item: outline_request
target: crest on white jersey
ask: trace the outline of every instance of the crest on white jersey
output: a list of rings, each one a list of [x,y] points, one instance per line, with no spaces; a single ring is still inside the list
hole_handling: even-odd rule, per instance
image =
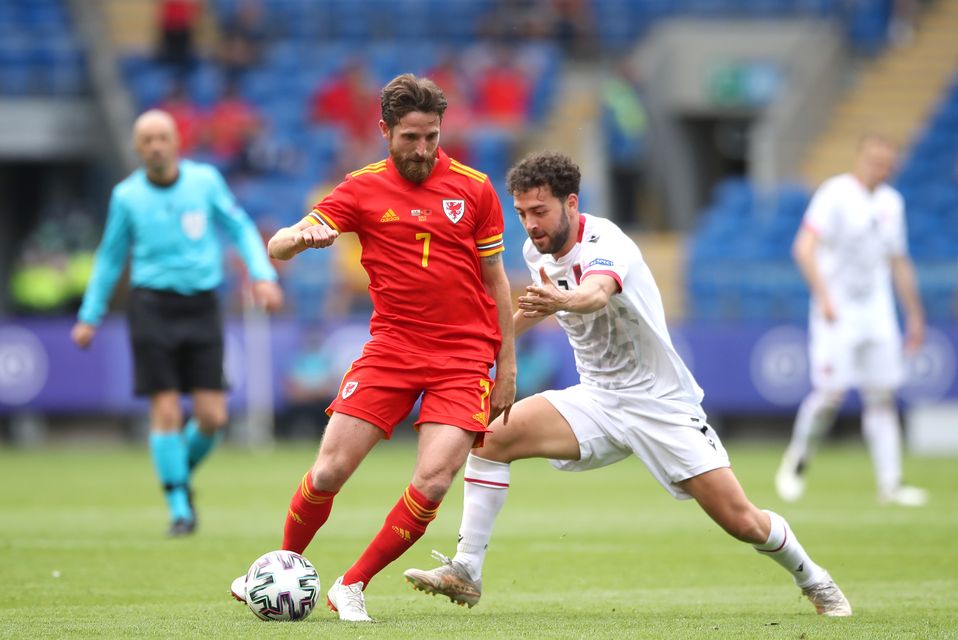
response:
[[[445,214],[453,223],[457,223],[463,216],[465,212],[465,202],[461,199],[456,200],[452,199],[445,199],[442,201],[443,205],[443,210]]]
[[[198,240],[204,236],[207,228],[207,215],[205,211],[199,210],[184,212],[181,216],[181,226],[184,233],[190,240]]]

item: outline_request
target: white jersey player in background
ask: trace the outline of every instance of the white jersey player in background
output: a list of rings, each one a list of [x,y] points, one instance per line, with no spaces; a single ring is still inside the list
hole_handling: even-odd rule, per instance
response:
[[[468,457],[464,473],[465,501],[457,553],[452,560],[434,551],[442,566],[428,571],[410,569],[403,574],[418,589],[449,596],[452,601],[473,606],[480,599],[482,566],[495,519],[506,499],[512,460],[544,456],[560,470],[578,471],[599,468],[635,454],[675,498],[695,498],[708,515],[730,534],[782,565],[822,615],[851,616],[851,606],[827,572],[812,561],[780,515],[758,509],[748,500],[731,469],[727,454],[700,406],[703,393],[673,347],[667,328],[659,292],[637,246],[611,221],[578,212],[579,168],[566,155],[547,153],[530,155],[511,169],[507,179],[517,212],[529,236],[523,253],[535,281],[519,299],[519,310],[514,317],[517,336],[550,315],[555,315],[572,345],[581,383],[567,389],[547,391],[524,399],[512,408],[508,427],[497,419],[483,446]]]
[[[894,396],[903,378],[902,338],[898,326],[892,280],[906,313],[905,350],[918,350],[924,338],[924,319],[913,266],[908,254],[902,195],[884,182],[893,172],[897,152],[892,144],[882,137],[870,134],[861,141],[854,171],[828,179],[814,194],[794,243],[793,255],[811,290],[809,340],[812,391],[800,405],[791,440],[776,476],[776,489],[784,501],[795,501],[804,493],[804,474],[815,449],[831,426],[849,388],[859,389],[863,407],[862,419],[863,435],[873,461],[879,502],[921,507],[927,500],[926,491],[903,484],[900,428]]]

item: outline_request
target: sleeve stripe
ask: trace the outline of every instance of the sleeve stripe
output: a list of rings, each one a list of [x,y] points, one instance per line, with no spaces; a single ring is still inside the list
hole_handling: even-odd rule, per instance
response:
[[[454,164],[450,164],[449,170],[460,174],[470,178],[480,183],[485,183],[487,177],[483,174],[479,174],[468,171],[466,169],[458,167]]]
[[[451,168],[454,168],[465,174],[470,174],[474,177],[483,181],[489,176],[473,168],[463,164],[451,158]]]
[[[318,216],[315,210],[313,210],[302,219],[313,225],[319,225],[324,223]]]
[[[338,226],[328,215],[317,209],[312,212],[317,214],[325,224],[338,232],[342,232],[341,231]]]
[[[354,177],[356,177],[364,173],[371,172],[379,172],[379,170],[386,170],[386,159],[383,160],[373,163],[367,165],[359,170],[355,171],[350,174]]]
[[[477,249],[481,251],[486,251],[498,247],[504,246],[504,242],[501,238],[493,242],[477,243]]]
[[[362,175],[369,174],[376,174],[381,173],[387,170],[387,168],[384,164],[383,166],[375,168],[369,169],[365,169],[357,171],[351,174],[352,177],[358,177]]]
[[[602,275],[610,277],[617,283],[620,292],[623,290],[621,276],[617,273],[610,270],[589,270],[582,274],[582,280],[593,275]]]
[[[488,237],[479,239],[476,241],[477,245],[482,245],[490,243],[502,239],[503,235],[504,234],[500,233],[493,236]]]
[[[491,249],[483,250],[479,250],[478,255],[481,257],[488,257],[494,255],[498,253],[504,252],[504,245],[499,245],[498,247]]]

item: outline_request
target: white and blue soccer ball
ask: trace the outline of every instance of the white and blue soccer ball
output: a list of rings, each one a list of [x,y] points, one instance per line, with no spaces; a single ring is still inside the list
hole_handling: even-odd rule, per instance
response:
[[[278,550],[266,553],[253,562],[246,575],[246,602],[251,611],[262,620],[285,621],[302,620],[309,616],[315,607],[320,591],[320,581],[314,566],[304,557],[292,551]]]

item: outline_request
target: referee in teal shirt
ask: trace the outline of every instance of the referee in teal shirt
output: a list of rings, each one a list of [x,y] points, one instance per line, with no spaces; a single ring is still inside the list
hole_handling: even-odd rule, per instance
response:
[[[128,316],[134,364],[134,393],[150,398],[150,451],[172,517],[168,535],[181,536],[194,532],[197,520],[191,500],[190,477],[192,470],[214,447],[228,418],[223,363],[223,329],[215,291],[223,277],[223,255],[216,228],[223,230],[242,256],[253,281],[254,300],[267,311],[279,310],[284,299],[261,238],[253,222],[236,202],[220,173],[212,166],[179,158],[177,129],[169,113],[151,109],[136,120],[133,131],[134,145],[144,165],[113,188],[106,226],[92,274],[71,338],[81,349],[90,345],[128,258],[132,254]],[[182,393],[192,394],[194,415],[183,428]]]

